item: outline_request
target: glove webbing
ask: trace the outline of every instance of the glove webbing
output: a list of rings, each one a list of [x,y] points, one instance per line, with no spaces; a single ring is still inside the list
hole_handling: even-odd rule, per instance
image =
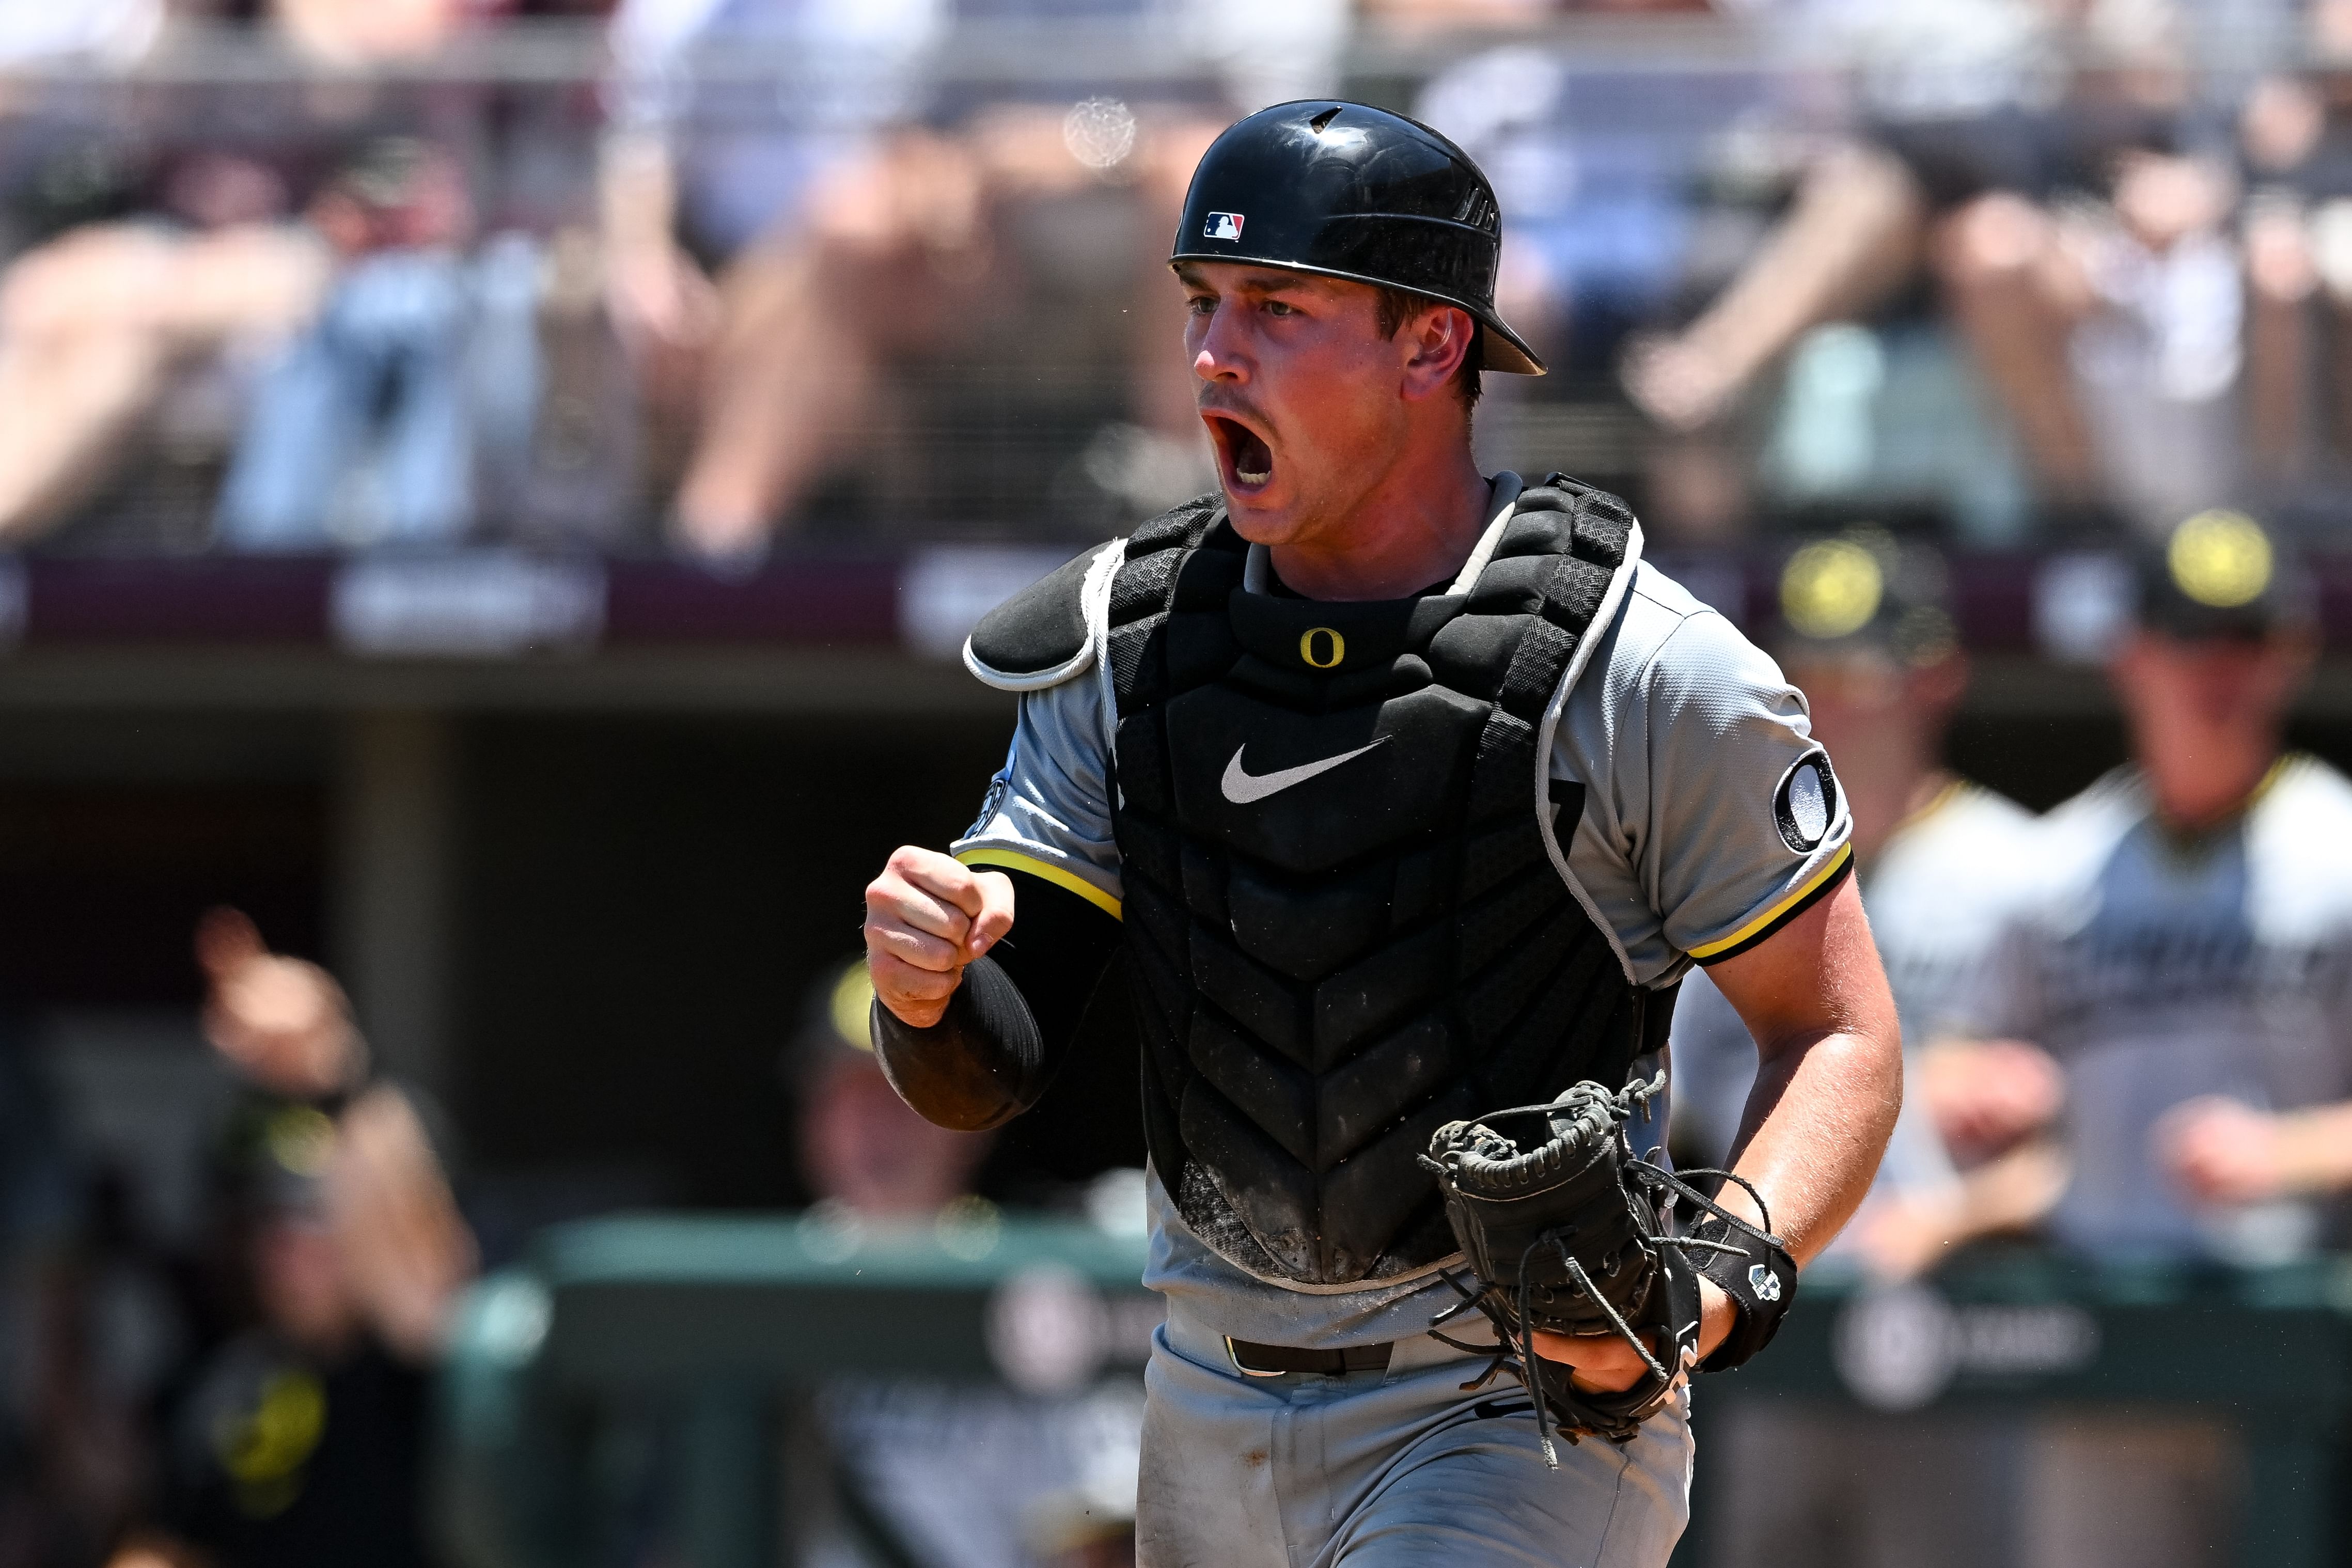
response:
[[[1451,1347],[1474,1352],[1480,1350],[1437,1332],[1437,1327],[1475,1305],[1495,1324],[1500,1346],[1485,1372],[1463,1386],[1466,1392],[1490,1382],[1507,1359],[1516,1359],[1520,1378],[1536,1405],[1539,1441],[1548,1468],[1558,1469],[1549,1402],[1544,1391],[1539,1358],[1535,1352],[1529,1261],[1547,1241],[1553,1247],[1571,1281],[1603,1313],[1613,1331],[1633,1349],[1650,1375],[1669,1388],[1680,1367],[1671,1373],[1591,1279],[1556,1229],[1538,1237],[1521,1253],[1515,1325],[1491,1300],[1491,1286],[1473,1293],[1445,1270],[1440,1274],[1465,1299],[1433,1320],[1431,1332]],[[1622,1163],[1641,1198],[1648,1198],[1662,1185],[1736,1224],[1745,1225],[1659,1165],[1629,1155]],[[1738,1247],[1696,1237],[1644,1237],[1652,1247],[1747,1254]],[[1666,1079],[1662,1072],[1654,1080],[1630,1085],[1619,1095],[1620,1118],[1633,1102],[1646,1108],[1650,1098],[1663,1090]],[[1488,1112],[1477,1119],[1484,1124],[1519,1115],[1549,1116],[1558,1109],[1558,1101]],[[1420,1163],[1443,1177],[1446,1167],[1424,1155]],[[1742,1177],[1708,1171],[1742,1182],[1763,1210],[1762,1199]],[[1573,1370],[1562,1367],[1573,1393]]]
[[[1528,1260],[1549,1240],[1576,1286],[1601,1310],[1617,1334],[1634,1350],[1650,1374],[1664,1385],[1673,1376],[1597,1287],[1555,1231],[1529,1244],[1520,1257],[1515,1343],[1512,1324],[1488,1300],[1492,1288],[1472,1292],[1447,1270],[1440,1275],[1465,1299],[1433,1319],[1431,1333],[1450,1347],[1475,1352],[1482,1349],[1436,1331],[1438,1327],[1475,1305],[1494,1322],[1500,1345],[1486,1371],[1462,1387],[1473,1391],[1491,1380],[1507,1360],[1516,1360],[1520,1379],[1532,1396],[1538,1419],[1539,1442],[1548,1468],[1559,1468],[1549,1400],[1543,1391],[1539,1361],[1534,1348]],[[1689,1176],[1717,1176],[1738,1184],[1748,1193],[1764,1222],[1762,1229],[1727,1210],[1675,1173],[1649,1160],[1636,1157],[1623,1163],[1637,1188],[1663,1189],[1786,1256],[1785,1244],[1771,1232],[1769,1207],[1751,1182],[1728,1170],[1694,1168]],[[1654,1247],[1749,1258],[1747,1248],[1697,1236],[1648,1237]],[[1496,1121],[1513,1114],[1549,1111],[1553,1107],[1542,1104],[1488,1113],[1480,1121]],[[1628,1098],[1645,1098],[1658,1086],[1640,1085],[1628,1091]],[[1727,1289],[1738,1304],[1741,1294]]]

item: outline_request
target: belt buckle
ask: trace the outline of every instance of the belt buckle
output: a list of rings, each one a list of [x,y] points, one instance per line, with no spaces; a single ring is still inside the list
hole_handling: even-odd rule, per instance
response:
[[[1284,1372],[1277,1370],[1258,1369],[1246,1366],[1239,1362],[1233,1336],[1225,1335],[1223,1340],[1227,1352],[1229,1363],[1238,1373],[1245,1377],[1257,1378],[1276,1378],[1286,1375]]]

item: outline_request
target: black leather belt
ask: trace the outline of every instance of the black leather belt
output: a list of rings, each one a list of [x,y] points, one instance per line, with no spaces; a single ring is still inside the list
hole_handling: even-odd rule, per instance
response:
[[[1311,1350],[1241,1341],[1226,1336],[1224,1341],[1233,1366],[1245,1376],[1271,1377],[1295,1373],[1313,1373],[1336,1376],[1356,1372],[1383,1372],[1391,1359],[1392,1344],[1386,1342],[1333,1350]]]

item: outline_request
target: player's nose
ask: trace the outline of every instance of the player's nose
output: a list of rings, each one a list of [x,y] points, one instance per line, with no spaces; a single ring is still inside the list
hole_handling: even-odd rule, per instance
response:
[[[1245,383],[1248,379],[1247,361],[1236,341],[1237,335],[1230,321],[1231,313],[1222,306],[1206,316],[1199,326],[1192,367],[1196,375],[1205,382]]]

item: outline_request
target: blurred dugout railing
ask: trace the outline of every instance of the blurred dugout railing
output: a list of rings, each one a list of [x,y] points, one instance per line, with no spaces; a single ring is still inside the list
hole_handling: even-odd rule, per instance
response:
[[[437,1517],[449,1559],[460,1568],[553,1568],[613,1559],[612,1530],[646,1484],[647,1462],[615,1458],[661,1431],[677,1434],[676,1486],[654,1509],[658,1532],[688,1568],[769,1568],[799,1561],[815,1527],[831,1522],[881,1564],[914,1561],[825,1443],[815,1398],[839,1380],[1001,1384],[1032,1395],[1068,1395],[1140,1373],[1161,1308],[1140,1286],[1144,1242],[1077,1223],[1004,1217],[987,1208],[977,1224],[881,1227],[811,1214],[772,1218],[654,1215],[581,1222],[543,1235],[529,1263],[485,1279],[467,1302],[441,1384]]]
[[[835,1477],[806,1419],[812,1392],[829,1377],[1004,1382],[1032,1391],[1065,1391],[1140,1365],[1160,1304],[1136,1289],[1142,1247],[1075,1224],[1011,1220],[983,1235],[846,1235],[817,1220],[646,1216],[578,1224],[549,1234],[530,1262],[477,1289],[443,1383],[445,1535],[463,1568],[519,1568],[591,1560],[593,1521],[609,1516],[595,1457],[619,1426],[668,1419],[687,1435],[679,1547],[688,1568],[754,1568],[792,1560],[796,1510],[815,1509]],[[1925,1415],[1996,1411],[2021,1431],[2042,1414],[2114,1410],[2213,1418],[2242,1458],[2235,1561],[2248,1568],[2322,1568],[2352,1548],[2340,1487],[2352,1402],[2352,1267],[2336,1259],[2251,1272],[2074,1265],[2018,1255],[1953,1270],[1927,1283],[1874,1290],[1830,1269],[1817,1271],[1769,1352],[1737,1374],[1701,1380],[1695,1409],[1702,1458],[1693,1524],[1676,1563],[1709,1562],[1711,1480],[1728,1456],[1708,1456],[1708,1429],[1739,1406]]]

